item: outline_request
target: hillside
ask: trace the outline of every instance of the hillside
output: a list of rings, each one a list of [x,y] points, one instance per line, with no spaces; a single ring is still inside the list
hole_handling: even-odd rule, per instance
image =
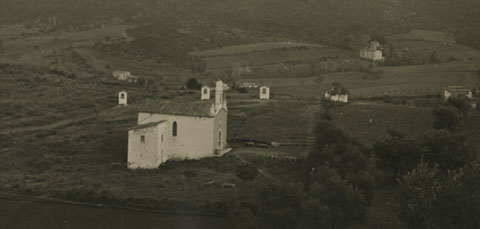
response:
[[[164,19],[170,24],[184,29],[203,28],[205,33],[212,32],[218,35],[224,27],[234,28],[249,31],[253,31],[257,34],[265,34],[274,35],[278,38],[291,38],[297,40],[336,45],[340,47],[353,48],[357,47],[356,36],[363,34],[367,34],[381,39],[384,35],[396,34],[416,29],[428,29],[440,30],[454,33],[456,39],[462,43],[477,47],[479,43],[470,37],[480,34],[480,29],[476,21],[480,2],[464,0],[458,1],[443,0],[439,1],[379,0],[352,1],[346,0],[290,0],[286,1],[266,0],[248,0],[244,1],[224,0],[205,1],[201,0],[183,0],[179,1],[167,0],[158,1],[154,0],[84,0],[80,1],[66,0],[62,1],[52,0],[42,0],[32,2],[28,0],[5,0],[0,3],[0,20],[1,24],[22,23],[32,24],[39,23],[49,23],[49,18],[55,17],[59,28],[69,27],[73,25],[108,22],[114,19],[137,24],[141,23],[154,24],[163,23]],[[444,15],[453,15],[445,18]]]

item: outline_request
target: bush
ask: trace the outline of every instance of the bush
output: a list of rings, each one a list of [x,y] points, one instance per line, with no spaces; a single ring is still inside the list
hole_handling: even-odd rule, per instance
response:
[[[459,110],[462,114],[467,114],[467,113],[471,106],[470,103],[466,97],[450,97],[447,102],[447,105],[454,107]]]
[[[243,93],[248,93],[249,92],[248,88],[242,87],[235,89],[238,91],[236,92]]]
[[[453,131],[457,130],[462,127],[461,126],[460,124],[461,116],[456,109],[447,107],[439,106],[441,107],[436,108],[432,113],[435,117],[434,123],[433,124],[433,128],[438,129],[447,129]]]
[[[199,89],[201,88],[201,84],[198,82],[196,78],[191,78],[185,83],[187,84],[185,84],[188,89]]]
[[[253,181],[257,175],[258,174],[258,170],[254,166],[247,164],[241,164],[236,167],[236,171],[235,172],[237,177],[238,177],[245,181]]]

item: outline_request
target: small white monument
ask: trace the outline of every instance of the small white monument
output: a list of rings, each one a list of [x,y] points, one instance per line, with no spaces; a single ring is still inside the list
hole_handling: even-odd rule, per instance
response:
[[[270,96],[270,87],[265,86],[261,86],[263,87],[260,87],[260,90],[259,99],[264,100],[269,100]]]
[[[201,100],[210,100],[211,96],[210,98],[210,91],[211,89],[207,86],[203,86],[201,89]]]
[[[127,102],[127,92],[125,91],[120,91],[118,97],[119,105],[127,106],[125,105],[129,104]]]

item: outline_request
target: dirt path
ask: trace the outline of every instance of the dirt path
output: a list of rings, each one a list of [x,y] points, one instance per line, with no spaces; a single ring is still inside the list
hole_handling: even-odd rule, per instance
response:
[[[131,105],[127,107],[116,106],[107,108],[103,110],[98,112],[93,112],[87,115],[80,115],[75,117],[64,119],[59,120],[55,122],[46,125],[36,126],[28,126],[16,127],[12,128],[0,129],[0,134],[12,134],[26,132],[33,132],[37,131],[53,129],[64,126],[81,122],[87,120],[91,119],[98,120],[106,117],[107,115],[109,118],[109,120],[115,120],[124,119],[128,118],[131,114],[136,114],[136,105]]]
[[[33,132],[43,130],[52,129],[63,126],[68,125],[73,123],[77,123],[82,121],[94,118],[98,115],[97,114],[94,114],[90,115],[79,117],[72,118],[68,119],[64,119],[47,125],[39,126],[29,126],[19,127],[7,129],[0,130],[0,134],[11,134],[25,132]]]

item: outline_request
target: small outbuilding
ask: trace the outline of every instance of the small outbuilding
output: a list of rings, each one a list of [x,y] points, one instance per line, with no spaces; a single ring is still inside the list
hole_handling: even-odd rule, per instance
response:
[[[127,92],[125,91],[120,91],[118,95],[118,104],[120,105],[124,105],[124,106],[128,105],[127,98]]]
[[[203,86],[201,89],[201,100],[210,100],[211,96],[210,93],[211,95],[210,91],[211,93],[211,88],[207,86]]]
[[[444,91],[442,96],[446,102],[450,97],[458,97],[463,96],[469,99],[472,99],[472,90],[462,86],[448,86]]]
[[[337,102],[341,102],[346,103],[348,102],[348,90],[341,86],[337,85],[333,85],[330,90],[326,91],[325,94],[325,100]]]
[[[263,87],[260,87],[259,92],[259,99],[264,100],[269,100],[270,96],[270,87],[265,86],[261,86]]]
[[[120,81],[125,81],[131,83],[136,83],[138,81],[138,77],[133,75],[129,72],[128,71],[124,71],[116,70],[115,72],[114,70],[112,74],[113,78],[114,78]]]

